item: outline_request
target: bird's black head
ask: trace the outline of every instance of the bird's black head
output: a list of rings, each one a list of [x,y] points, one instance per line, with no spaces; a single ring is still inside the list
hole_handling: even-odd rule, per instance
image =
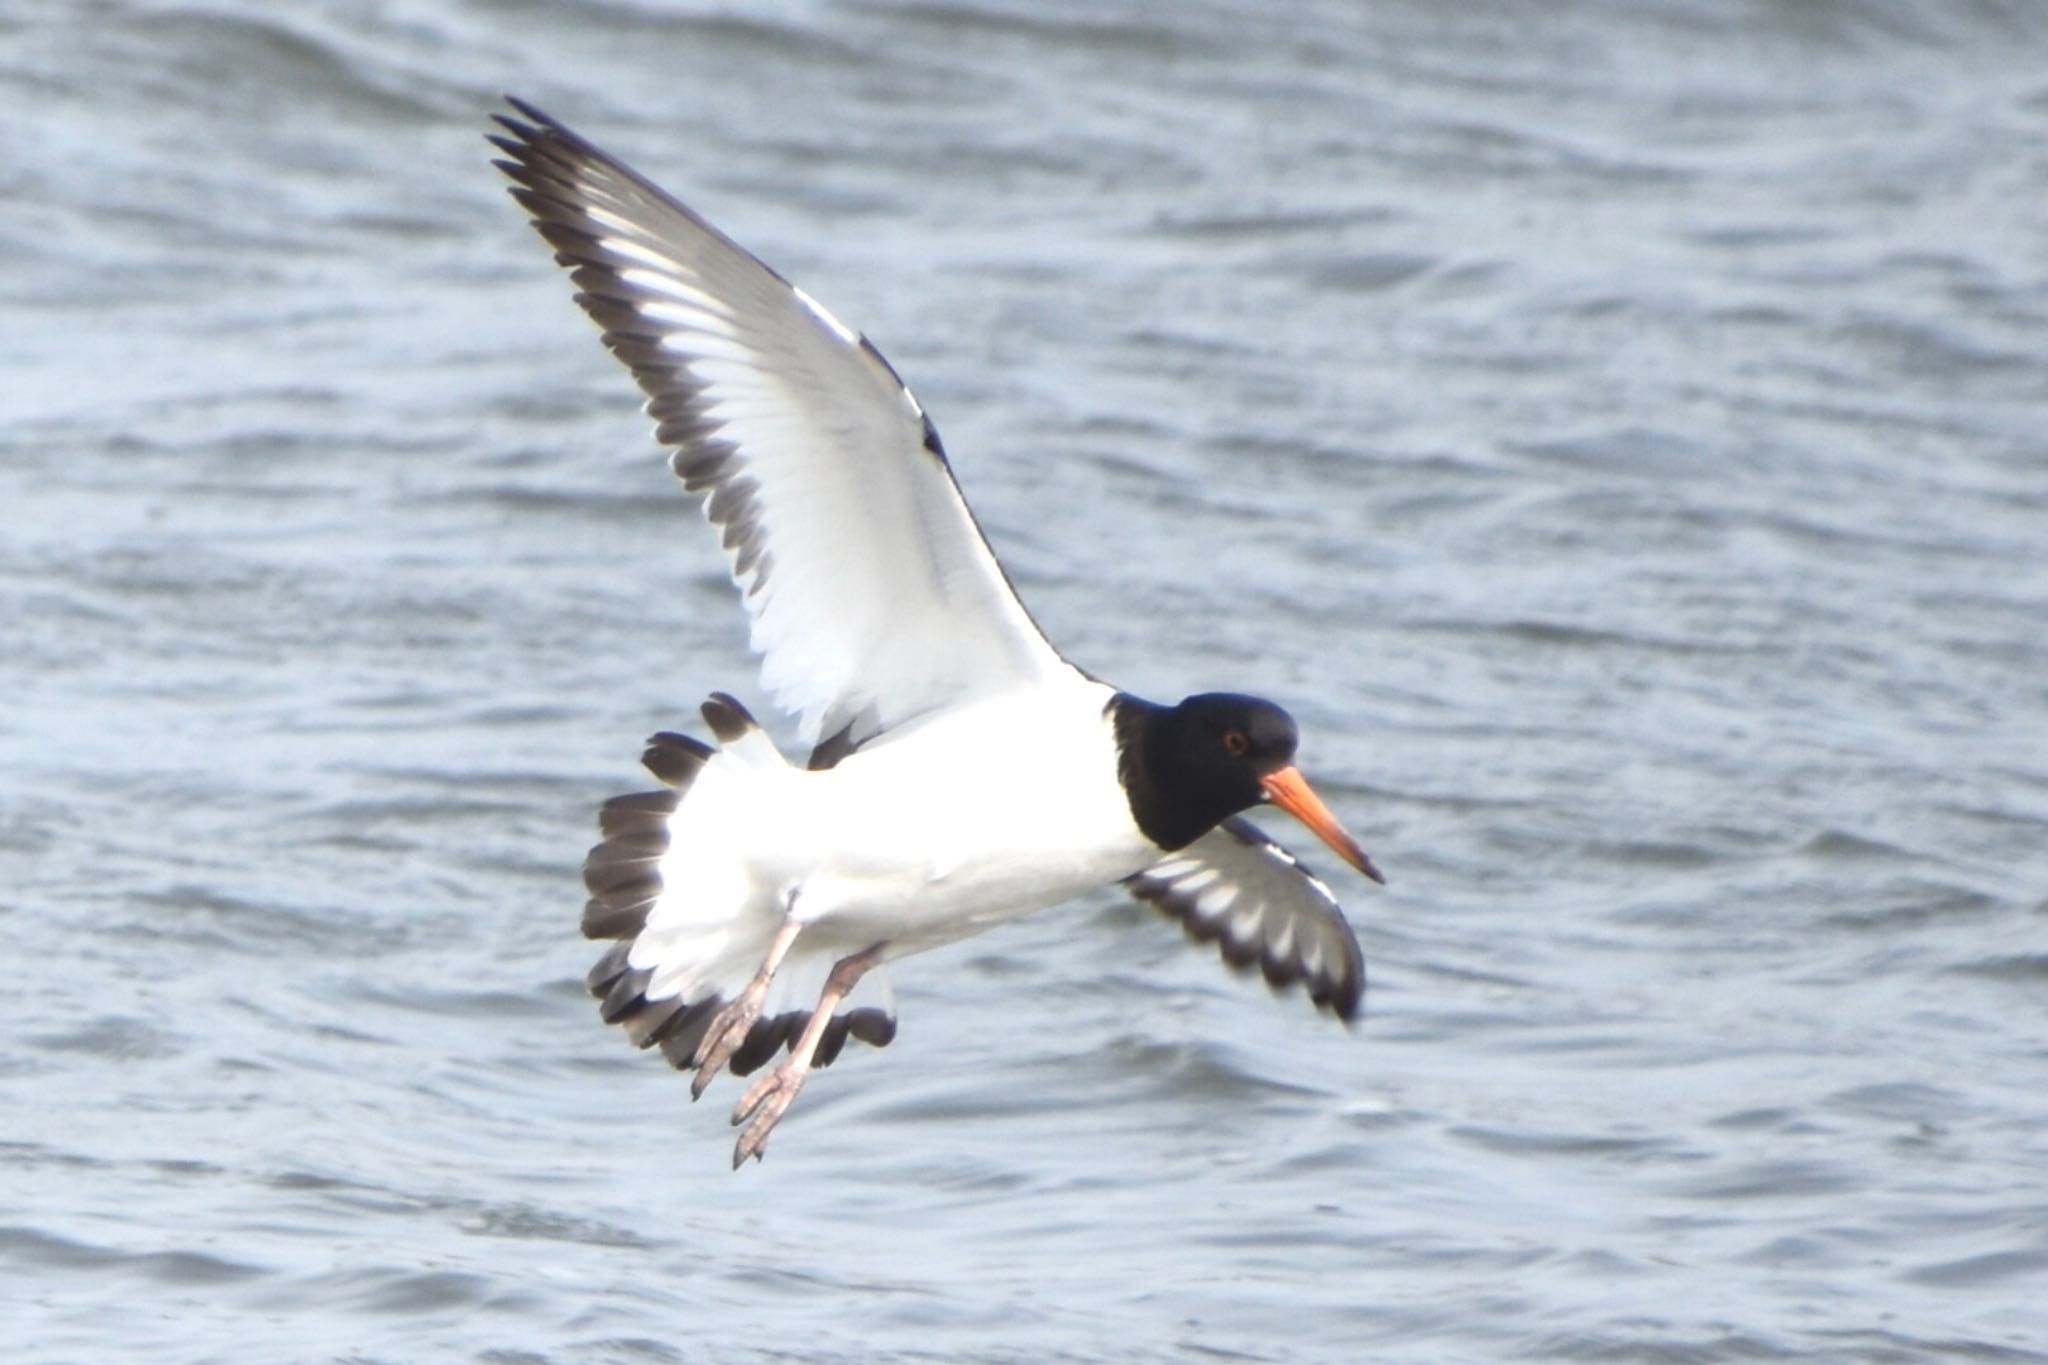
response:
[[[1164,850],[1183,848],[1228,818],[1269,800],[1296,816],[1351,865],[1380,881],[1378,872],[1293,765],[1299,730],[1286,711],[1263,699],[1232,693],[1207,693],[1189,697],[1173,707],[1163,707],[1120,693],[1111,705],[1120,753],[1120,773],[1138,828]]]
[[[1222,821],[1267,799],[1261,779],[1291,764],[1298,741],[1297,725],[1283,709],[1261,699],[1230,693],[1208,693],[1190,697],[1169,708],[1121,696],[1117,713],[1122,772],[1140,828],[1163,848],[1174,849],[1193,841]]]
[[[1156,772],[1175,789],[1216,812],[1204,829],[1265,799],[1261,779],[1293,762],[1299,734],[1294,720],[1278,706],[1258,698],[1230,693],[1208,693],[1192,696],[1160,714],[1147,752]]]

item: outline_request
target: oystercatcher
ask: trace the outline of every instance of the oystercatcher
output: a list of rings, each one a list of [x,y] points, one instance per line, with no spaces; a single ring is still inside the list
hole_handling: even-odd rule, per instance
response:
[[[734,1166],[756,1157],[813,1067],[830,1064],[848,1037],[885,1046],[897,1027],[882,963],[967,937],[1113,882],[1174,918],[1240,968],[1256,964],[1276,987],[1300,980],[1315,1003],[1348,1022],[1358,1014],[1365,979],[1361,951],[1330,890],[1240,814],[1268,801],[1297,817],[1345,861],[1377,882],[1380,874],[1295,767],[1296,724],[1275,704],[1222,692],[1156,705],[1089,676],[1055,651],[1026,612],[961,497],[931,419],[878,351],[809,296],[638,173],[530,105],[514,99],[492,140],[516,198],[579,289],[576,298],[640,386],[673,468],[723,539],[770,697],[797,714],[808,761],[792,765],[734,697],[716,692],[701,710],[715,743],[673,732],[654,735],[642,758],[664,788],[607,801],[586,867],[585,935],[615,941],[588,976],[603,1019],[694,1075],[694,1099],[722,1069],[745,1076],[788,1051],[737,1100]]]

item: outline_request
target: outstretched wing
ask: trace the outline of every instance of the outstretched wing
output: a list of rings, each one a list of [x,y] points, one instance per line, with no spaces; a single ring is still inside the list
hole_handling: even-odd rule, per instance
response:
[[[1364,960],[1357,940],[1330,889],[1248,820],[1234,816],[1194,842],[1124,881],[1133,896],[1180,921],[1193,940],[1216,941],[1226,962],[1244,969],[1256,964],[1275,988],[1303,981],[1313,1002],[1348,1022],[1359,1014],[1365,983]]]
[[[801,718],[804,739],[838,754],[927,711],[1040,681],[1072,667],[1049,645],[1018,599],[957,488],[936,432],[922,408],[876,349],[812,299],[645,178],[540,112],[515,100],[521,118],[499,117],[507,135],[491,139],[509,158],[496,163],[516,184],[512,191],[579,290],[576,297],[645,392],[658,439],[673,448],[672,465],[722,535],[769,693]]]

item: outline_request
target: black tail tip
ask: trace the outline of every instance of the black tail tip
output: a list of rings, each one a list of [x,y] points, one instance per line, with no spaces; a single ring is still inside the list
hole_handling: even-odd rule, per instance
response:
[[[758,727],[758,723],[742,704],[730,695],[722,692],[714,692],[701,707],[702,716],[720,743],[731,743]]]
[[[641,758],[643,765],[656,777],[669,787],[679,789],[686,787],[713,752],[712,747],[695,737],[669,732],[659,732],[650,737]]]

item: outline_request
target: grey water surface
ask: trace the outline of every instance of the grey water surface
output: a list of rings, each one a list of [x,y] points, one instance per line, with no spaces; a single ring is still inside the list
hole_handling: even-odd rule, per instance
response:
[[[7,0],[0,23],[0,1350],[5,1361],[2048,1361],[2048,7],[2012,0],[1578,0],[1556,5],[1154,0],[300,0]],[[1345,898],[1373,966],[1366,1018],[1351,1032],[1184,945],[1174,927],[1109,893],[899,967],[900,1039],[819,1074],[756,1169],[729,1173],[728,1085],[692,1108],[683,1080],[600,1025],[583,993],[577,868],[602,798],[639,787],[638,744],[718,687],[762,700],[722,564],[555,267],[504,196],[480,136],[502,90],[528,97],[655,175],[875,339],[932,410],[983,525],[1048,633],[1085,667],[1144,694],[1250,689],[1296,712],[1310,772],[1392,879],[1379,892],[1274,821]]]

